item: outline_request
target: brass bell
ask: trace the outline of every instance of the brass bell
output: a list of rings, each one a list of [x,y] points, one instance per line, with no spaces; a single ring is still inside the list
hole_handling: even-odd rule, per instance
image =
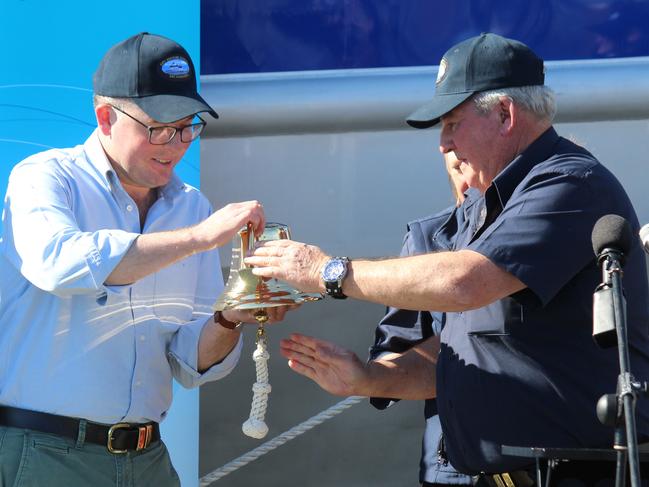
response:
[[[238,232],[239,242],[233,246],[229,277],[224,290],[214,305],[215,310],[220,311],[231,309],[255,309],[254,316],[258,324],[256,336],[256,349],[252,356],[256,366],[256,381],[253,385],[253,397],[249,419],[242,424],[242,431],[250,437],[261,439],[268,433],[268,427],[264,421],[271,386],[268,381],[268,371],[267,362],[270,356],[267,349],[264,325],[268,319],[266,308],[300,303],[322,299],[322,293],[304,293],[275,278],[264,278],[253,275],[251,268],[245,265],[243,261],[248,251],[254,250],[255,238],[250,224]],[[259,241],[291,238],[288,226],[278,223],[267,223]]]
[[[231,264],[227,283],[223,292],[217,300],[214,306],[215,310],[221,311],[229,309],[256,309],[295,304],[322,299],[322,295],[318,293],[304,293],[275,278],[261,278],[252,274],[252,269],[244,264],[243,260],[247,252],[254,249],[255,239],[250,224],[238,232],[238,241],[233,244]],[[267,223],[258,241],[285,239],[290,239],[290,232],[287,225],[279,223]]]

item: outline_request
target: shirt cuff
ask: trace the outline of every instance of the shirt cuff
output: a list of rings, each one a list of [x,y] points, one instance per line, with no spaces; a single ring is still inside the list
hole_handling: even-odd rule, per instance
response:
[[[234,368],[238,362],[243,346],[243,339],[241,335],[236,345],[225,358],[202,373],[197,371],[198,355],[198,343],[202,329],[211,317],[211,315],[204,320],[196,321],[181,326],[171,344],[168,356],[174,378],[185,388],[194,388],[208,382],[218,380],[228,375]]]
[[[133,243],[141,234],[128,232],[120,230],[98,231],[94,236],[94,246],[86,259],[89,270],[95,282],[100,286],[108,287],[103,284],[109,276],[119,264],[130,248]]]

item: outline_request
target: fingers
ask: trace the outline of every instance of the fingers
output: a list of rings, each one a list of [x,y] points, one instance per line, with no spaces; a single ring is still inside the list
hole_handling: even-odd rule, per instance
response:
[[[292,240],[280,239],[278,240],[274,240],[258,242],[253,252],[248,254],[244,259],[245,265],[264,267],[276,266],[279,263],[282,256],[286,255],[287,249],[295,244]]]
[[[318,373],[321,368],[327,365],[316,360],[312,357],[307,355],[300,354],[295,352],[289,352],[281,349],[281,355],[290,361],[294,361],[300,364],[313,370],[314,373]]]
[[[284,339],[280,340],[280,351],[284,354],[284,353],[293,355],[294,354],[299,354],[307,356],[314,357],[316,353],[316,350],[314,346],[309,346],[305,344],[301,341],[297,341],[293,338],[297,336],[293,333],[288,339]],[[284,355],[289,358],[288,355]]]
[[[317,373],[329,367],[331,363],[337,362],[337,348],[333,343],[298,334],[292,334],[289,339],[284,339],[280,341],[280,352],[286,358],[296,360],[305,365],[314,369]]]
[[[239,214],[240,226],[251,223],[255,236],[260,237],[264,231],[266,220],[263,206],[258,200],[253,200],[240,203]]]
[[[265,278],[275,278],[282,279],[283,275],[278,272],[277,268],[268,265],[261,267],[253,267],[250,272],[255,276]]]
[[[299,374],[304,376],[316,382],[318,377],[316,371],[312,368],[307,366],[299,361],[291,358],[288,362],[288,365],[291,369]]]
[[[291,247],[297,245],[303,245],[299,243],[289,239],[278,239],[276,240],[268,240],[257,242],[254,251],[254,255],[273,255],[275,256],[284,254],[284,248]]]
[[[343,353],[340,357],[336,356],[339,352],[336,346],[328,342],[301,335],[294,334],[290,339],[282,340],[281,347],[281,354],[287,358],[289,367],[296,372],[312,380],[329,393],[343,396],[352,394],[354,390],[355,375],[357,371],[356,363],[359,359],[353,354]]]
[[[300,304],[292,304],[290,305],[285,305],[267,308],[267,313],[269,317],[269,323],[275,323],[280,322],[284,320],[287,313],[291,311],[300,307]]]
[[[287,310],[282,310],[278,307],[274,307],[270,308],[267,308],[268,322],[270,323],[274,323],[282,320],[286,311]]]
[[[210,247],[226,245],[240,229],[250,223],[254,232],[258,236],[262,234],[266,223],[265,215],[262,204],[257,200],[248,201],[228,204],[211,215],[211,217],[201,224],[200,229],[199,237],[209,243]]]
[[[303,348],[308,349],[315,351],[318,345],[322,346],[328,344],[328,342],[305,335],[294,333],[290,335],[289,339],[281,340],[286,343],[286,345],[299,349]]]
[[[285,251],[295,243],[286,239],[273,240],[258,242],[255,249],[252,254],[244,258],[244,264],[252,267],[252,273],[259,277],[270,278],[274,277],[281,278],[285,277],[280,268],[281,261],[281,257],[285,255]]]
[[[291,335],[291,339],[284,339],[280,341],[280,351],[281,355],[288,359],[288,364],[291,369],[317,382],[321,374],[328,366],[326,362],[319,360],[317,350],[304,344],[303,342],[311,343],[311,339],[303,340],[301,335]],[[293,340],[292,337],[298,337],[298,341]]]
[[[259,242],[256,248],[252,254],[244,258],[244,263],[249,266],[253,266],[252,274],[263,277],[274,277],[273,272],[278,270],[280,262],[280,257],[284,255],[284,250],[291,242],[283,239],[281,240],[275,240]]]
[[[256,210],[251,216],[250,222],[252,223],[254,233],[257,238],[261,237],[264,231],[266,222],[265,214],[263,208],[264,207],[259,203],[259,207],[254,209]]]

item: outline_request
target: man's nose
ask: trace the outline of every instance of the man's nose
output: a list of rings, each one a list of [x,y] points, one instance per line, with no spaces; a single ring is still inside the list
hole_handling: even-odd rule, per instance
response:
[[[442,154],[445,154],[455,150],[455,146],[452,138],[444,134],[444,130],[440,135],[440,142],[439,149]]]
[[[455,150],[455,146],[452,144],[444,141],[440,141],[439,150],[442,155],[449,153]]]

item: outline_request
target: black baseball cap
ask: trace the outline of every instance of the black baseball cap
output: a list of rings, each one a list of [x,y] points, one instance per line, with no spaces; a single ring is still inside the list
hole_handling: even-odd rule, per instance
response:
[[[152,118],[158,122],[169,123],[206,111],[215,118],[219,118],[217,114],[197,92],[196,74],[192,60],[185,49],[174,41],[165,37],[144,32],[126,39],[109,49],[102,59],[93,77],[94,94],[118,98],[128,98]]]
[[[490,33],[485,33],[463,41],[454,46],[445,53],[440,63],[433,99],[415,111],[407,119],[407,123],[416,128],[427,128],[436,125],[442,116],[448,113],[476,93],[493,89],[544,84],[544,72],[543,61],[531,49],[521,42]]]

